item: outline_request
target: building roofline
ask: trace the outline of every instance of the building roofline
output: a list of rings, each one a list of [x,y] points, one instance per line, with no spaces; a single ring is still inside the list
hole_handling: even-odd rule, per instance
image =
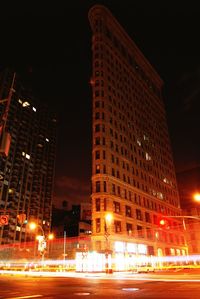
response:
[[[98,4],[91,7],[88,13],[88,17],[90,22],[90,24],[92,24],[93,14],[94,14],[99,11],[99,12],[104,14],[106,17],[106,14],[109,18],[109,21],[115,25],[121,35],[123,35],[128,42],[129,43],[130,43],[134,51],[134,53],[136,56],[136,57],[140,63],[147,71],[154,79],[157,83],[160,88],[163,86],[163,81],[158,73],[150,63],[144,55],[140,50],[138,46],[135,43],[130,37],[123,27],[120,24],[115,17],[108,8],[103,5],[99,4]]]

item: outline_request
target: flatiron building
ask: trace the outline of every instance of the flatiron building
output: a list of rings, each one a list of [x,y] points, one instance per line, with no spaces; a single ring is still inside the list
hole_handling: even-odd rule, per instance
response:
[[[89,10],[89,19],[92,31],[92,74],[91,78],[93,111],[92,116],[92,210],[92,237],[95,250],[100,251],[104,250],[109,237],[109,248],[116,254],[139,254],[160,256],[171,255],[186,255],[187,249],[181,217],[181,211],[171,147],[162,93],[163,81],[132,40],[107,8],[100,5],[96,5]],[[107,212],[112,214],[112,220],[108,226],[106,219]],[[167,219],[165,226],[161,227],[160,222],[162,218]]]

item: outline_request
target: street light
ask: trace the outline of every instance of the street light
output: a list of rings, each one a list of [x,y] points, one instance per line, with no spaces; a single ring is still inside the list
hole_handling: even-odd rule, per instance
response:
[[[38,250],[40,253],[42,257],[42,262],[44,261],[44,257],[46,246],[45,234],[43,229],[42,226],[34,222],[31,222],[29,225],[30,230],[36,230],[34,229],[39,228],[41,230],[42,234],[42,235],[35,236],[38,241]]]
[[[54,234],[52,233],[48,235],[48,240],[53,240],[54,238]]]
[[[193,196],[193,197],[195,201],[200,202],[200,193],[196,192]]]
[[[105,269],[106,273],[112,273],[112,271],[113,270],[109,269],[109,260],[108,262],[109,251],[110,251],[108,239],[109,239],[110,233],[109,231],[110,227],[113,217],[112,213],[107,213],[105,216],[105,235],[104,235],[106,240],[105,257],[106,261],[105,265]]]

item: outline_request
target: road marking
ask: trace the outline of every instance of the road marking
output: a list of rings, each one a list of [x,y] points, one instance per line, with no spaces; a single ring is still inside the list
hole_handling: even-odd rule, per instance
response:
[[[134,291],[138,291],[140,289],[138,288],[122,288],[123,291],[130,291],[130,292]]]
[[[33,298],[43,297],[43,295],[31,295],[27,296],[21,296],[6,298],[9,299],[20,299]]]
[[[74,295],[83,296],[87,296],[91,294],[88,292],[80,292],[78,293],[74,293]]]

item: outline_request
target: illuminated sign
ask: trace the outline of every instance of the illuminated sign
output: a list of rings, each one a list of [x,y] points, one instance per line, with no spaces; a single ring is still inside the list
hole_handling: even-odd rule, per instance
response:
[[[116,241],[115,244],[115,251],[118,252],[124,252],[125,250],[125,246],[124,242]]]
[[[137,245],[133,243],[127,243],[127,252],[132,253],[136,253],[137,251]]]
[[[138,253],[141,254],[147,254],[147,246],[143,244],[138,244]]]

